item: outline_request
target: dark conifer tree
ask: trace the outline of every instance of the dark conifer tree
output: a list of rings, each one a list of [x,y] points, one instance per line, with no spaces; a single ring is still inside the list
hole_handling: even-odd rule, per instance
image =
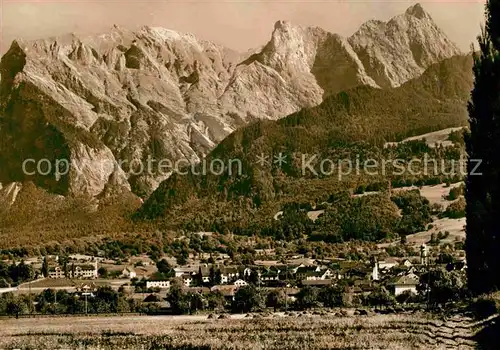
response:
[[[42,267],[42,273],[44,277],[48,277],[49,273],[49,268],[48,264],[47,257],[45,257],[43,258]]]
[[[468,272],[468,281],[470,290],[475,293],[483,293],[495,290],[500,287],[500,0],[489,0],[486,5],[486,24],[482,34],[478,37],[479,51],[474,54],[474,69],[475,81],[469,105],[470,134],[466,136],[466,148],[468,155],[466,190],[467,210],[466,245]]]

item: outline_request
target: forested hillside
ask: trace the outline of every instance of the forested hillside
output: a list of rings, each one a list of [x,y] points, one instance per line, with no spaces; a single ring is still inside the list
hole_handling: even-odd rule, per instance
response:
[[[242,161],[242,175],[235,174],[236,170],[226,168],[223,175],[199,175],[202,165],[184,175],[174,174],[153,193],[136,215],[137,219],[169,217],[175,208],[188,212],[202,202],[198,210],[209,212],[229,201],[251,211],[270,203],[284,199],[307,198],[308,194],[315,196],[336,188],[353,189],[364,183],[387,181],[387,174],[368,178],[362,174],[352,174],[339,181],[337,176],[325,176],[303,171],[303,155],[316,155],[319,160],[326,158],[334,162],[345,159],[384,159],[398,157],[405,152],[404,157],[412,156],[414,152],[425,154],[425,149],[383,149],[384,142],[401,140],[406,137],[454,126],[465,125],[467,116],[466,103],[472,83],[471,67],[472,61],[469,56],[457,56],[432,66],[420,77],[394,89],[382,90],[369,87],[360,87],[330,97],[317,107],[306,109],[275,122],[258,122],[235,132],[225,139],[207,158],[208,164],[215,159],[222,160],[227,166],[234,158]],[[434,150],[437,158],[458,159],[461,151]],[[280,154],[286,158],[286,163],[278,165],[272,161]],[[269,155],[269,164],[259,164],[261,155]],[[232,203],[231,210],[238,212]]]

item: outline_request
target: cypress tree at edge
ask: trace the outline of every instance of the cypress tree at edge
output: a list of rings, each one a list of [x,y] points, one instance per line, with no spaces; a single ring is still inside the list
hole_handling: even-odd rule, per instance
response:
[[[468,284],[471,291],[476,294],[491,292],[500,289],[500,0],[491,0],[486,3],[486,24],[481,36],[478,37],[479,47],[479,52],[474,53],[474,70],[475,81],[468,107],[470,127],[470,134],[466,136],[466,150],[468,155],[466,187],[466,199],[467,203],[466,216],[466,245]]]

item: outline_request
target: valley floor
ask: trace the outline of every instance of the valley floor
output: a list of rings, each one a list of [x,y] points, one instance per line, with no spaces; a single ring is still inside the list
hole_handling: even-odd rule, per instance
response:
[[[477,345],[473,340],[475,328],[471,319],[460,316],[454,316],[444,321],[422,313],[411,314],[362,316],[340,316],[332,312],[325,315],[272,313],[266,317],[251,315],[232,315],[230,319],[209,319],[205,316],[130,316],[23,319],[10,319],[0,321],[0,349],[27,348],[78,349],[226,349],[401,349],[422,349],[437,348],[472,349]]]

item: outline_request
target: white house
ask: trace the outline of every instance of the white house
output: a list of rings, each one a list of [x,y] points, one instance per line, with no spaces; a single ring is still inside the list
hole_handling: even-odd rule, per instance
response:
[[[296,274],[296,278],[300,280],[304,280],[317,279],[318,274],[321,275],[320,273],[321,269],[319,266],[301,266],[297,269]]]
[[[239,279],[234,282],[234,283],[235,286],[239,287],[243,287],[248,285],[249,284],[245,281],[241,279]]]
[[[73,267],[70,267],[70,269],[69,273],[72,278],[81,278],[86,279],[97,278],[98,276],[97,262],[94,263],[96,264],[90,265],[92,264],[86,265],[77,265]]]
[[[49,278],[55,278],[53,279],[64,278],[73,278],[92,279],[98,277],[97,261],[93,264],[79,265],[67,265],[66,268],[68,273],[67,277],[63,268],[59,266],[54,267],[49,269]]]
[[[57,266],[56,267],[50,268],[49,271],[49,278],[59,279],[60,278],[65,278],[65,275],[64,271],[61,267]]]
[[[237,268],[235,267],[225,267],[221,269],[221,283],[224,284],[225,284],[231,281],[235,280],[239,278],[239,272]]]
[[[396,259],[392,258],[391,258],[386,259],[386,260],[378,262],[378,267],[380,270],[384,269],[388,270],[398,265],[398,261]]]
[[[405,259],[402,264],[403,266],[407,267],[411,267],[413,265],[410,260],[406,259]]]
[[[191,275],[192,274],[186,273],[181,276],[181,277],[185,286],[188,287],[190,287],[193,282],[193,276]]]
[[[170,281],[163,280],[159,280],[155,281],[156,280],[151,280],[146,282],[146,288],[170,288],[171,283],[170,282]]]
[[[419,282],[419,278],[415,275],[414,274],[410,274],[402,277],[397,280],[393,283],[394,289],[394,295],[396,296],[401,294],[405,292],[405,291],[409,291],[413,294],[417,294],[417,286]]]
[[[260,275],[260,277],[262,280],[263,281],[275,281],[279,280],[279,274],[277,271],[271,270],[270,271],[266,271]]]
[[[82,294],[83,295],[88,295],[93,297],[95,292],[97,291],[97,289],[96,285],[92,282],[90,283],[83,283],[76,287],[77,292]]]
[[[334,272],[330,269],[328,268],[324,270],[321,279],[330,279],[334,276]]]
[[[192,274],[197,272],[194,267],[177,267],[175,268],[174,269],[175,273],[175,277],[181,277],[185,274]]]

